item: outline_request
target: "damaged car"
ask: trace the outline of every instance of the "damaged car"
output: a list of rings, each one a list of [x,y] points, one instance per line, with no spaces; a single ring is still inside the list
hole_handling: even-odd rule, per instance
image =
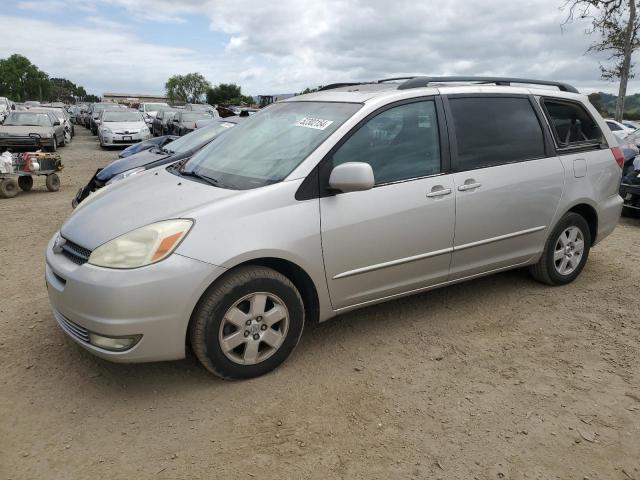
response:
[[[59,146],[65,146],[65,133],[64,128],[59,120],[52,112],[44,111],[12,111],[6,118],[0,128],[0,150],[13,149],[34,149],[43,148],[55,153]]]

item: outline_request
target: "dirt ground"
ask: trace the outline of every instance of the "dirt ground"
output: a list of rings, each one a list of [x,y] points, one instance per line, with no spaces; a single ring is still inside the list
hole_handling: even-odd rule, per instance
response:
[[[111,364],[91,356],[64,336],[51,314],[43,278],[45,244],[70,213],[72,196],[94,171],[118,156],[116,151],[102,152],[88,132],[79,126],[73,144],[60,150],[65,164],[60,192],[49,194],[39,182],[36,189],[0,203],[0,479],[215,479],[378,479],[401,478],[440,479],[640,479],[640,220],[622,219],[616,231],[593,251],[579,280],[566,287],[552,288],[535,283],[525,271],[512,271],[350,313],[307,333],[290,359],[272,374],[251,381],[226,382],[210,376],[192,356],[180,362],[133,365]]]

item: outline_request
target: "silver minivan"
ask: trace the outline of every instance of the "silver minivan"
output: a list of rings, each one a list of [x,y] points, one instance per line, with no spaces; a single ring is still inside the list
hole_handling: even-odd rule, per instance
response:
[[[520,79],[464,77],[416,77],[361,84],[337,84],[271,105],[198,152],[190,160],[150,170],[99,190],[81,204],[53,237],[46,250],[46,281],[55,319],[70,338],[94,354],[119,363],[182,359],[189,344],[206,369],[224,378],[247,378],[264,374],[281,364],[296,346],[304,328],[356,308],[513,268],[529,267],[534,278],[552,286],[571,283],[582,271],[591,248],[615,229],[623,203],[618,194],[623,158],[611,133],[588,99],[569,84]]]

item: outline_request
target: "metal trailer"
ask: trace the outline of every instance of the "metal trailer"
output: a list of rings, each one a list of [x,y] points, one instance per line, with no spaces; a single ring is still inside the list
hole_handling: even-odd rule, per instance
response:
[[[60,187],[60,179],[57,173],[63,168],[60,156],[55,154],[40,152],[27,152],[23,154],[13,154],[14,159],[13,164],[14,170],[10,173],[0,173],[0,198],[11,198],[16,196],[19,192],[19,190],[28,191],[32,189],[34,182],[34,177],[39,177],[44,176],[46,188],[51,192],[58,191]],[[35,169],[31,168],[35,160],[38,164],[39,168]]]

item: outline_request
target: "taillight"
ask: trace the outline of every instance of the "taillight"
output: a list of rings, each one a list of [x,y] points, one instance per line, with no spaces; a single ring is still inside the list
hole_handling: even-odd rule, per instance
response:
[[[611,150],[617,163],[620,168],[623,168],[625,160],[624,155],[622,151],[619,147],[612,147]]]

